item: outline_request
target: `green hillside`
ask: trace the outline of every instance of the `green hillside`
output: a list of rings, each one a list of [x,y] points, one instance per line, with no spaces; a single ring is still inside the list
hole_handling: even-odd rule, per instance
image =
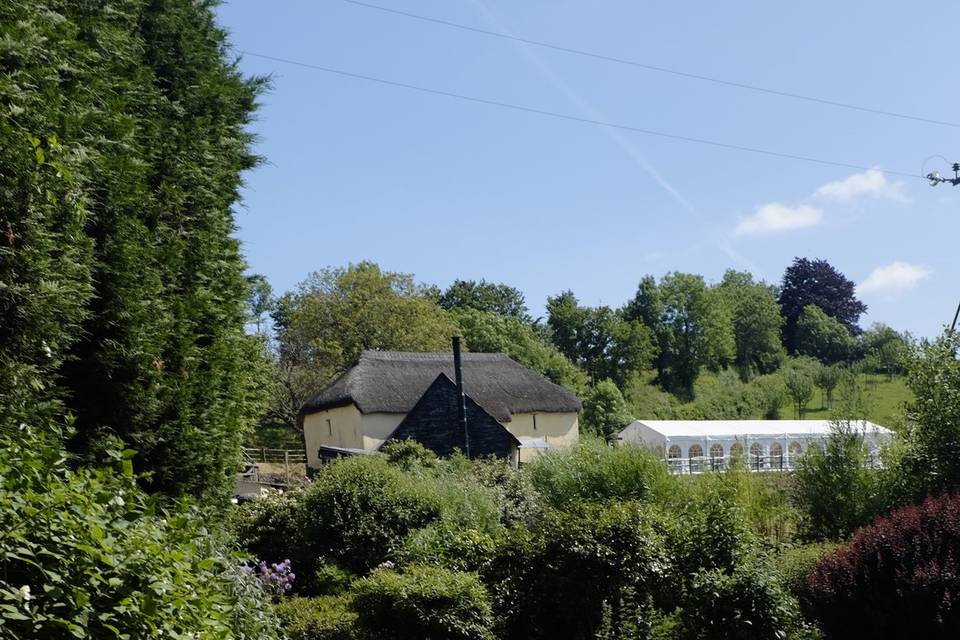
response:
[[[865,374],[860,377],[866,390],[869,420],[879,425],[894,429],[900,428],[903,424],[906,405],[914,399],[903,376],[895,376],[888,380],[886,376],[869,374]],[[831,410],[826,406],[824,394],[818,389],[804,414],[804,419],[827,419],[831,417]],[[794,409],[789,403],[782,408],[780,415],[781,419],[792,419],[796,417]]]

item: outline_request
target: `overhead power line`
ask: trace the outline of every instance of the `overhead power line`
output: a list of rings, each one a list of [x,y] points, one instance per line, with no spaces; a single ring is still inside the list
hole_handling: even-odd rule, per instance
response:
[[[727,143],[696,137],[676,134],[552,111],[416,85],[304,62],[254,52],[242,49],[243,54],[277,62],[315,70],[326,73],[408,90],[527,113],[632,132],[669,139],[763,155],[863,171],[875,169],[887,174],[913,178],[922,177],[917,174],[876,168],[856,164],[841,162],[742,145]]]
[[[883,116],[956,128],[960,128],[960,123],[941,120],[853,104],[791,92],[778,90],[650,64],[628,59],[516,36],[510,34],[454,22],[357,0],[340,0],[353,5],[461,30],[513,41],[529,45],[660,73],[782,97]]]

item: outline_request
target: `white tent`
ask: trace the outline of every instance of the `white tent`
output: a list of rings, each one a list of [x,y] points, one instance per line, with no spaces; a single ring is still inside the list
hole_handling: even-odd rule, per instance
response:
[[[637,420],[620,431],[619,440],[626,443],[641,444],[652,448],[665,458],[671,470],[678,472],[695,472],[726,467],[733,456],[742,457],[750,467],[757,470],[776,469],[784,470],[793,468],[797,459],[809,446],[821,444],[831,433],[831,422],[826,420]],[[882,442],[893,436],[888,429],[866,421],[851,422],[851,427],[860,431],[875,457]]]

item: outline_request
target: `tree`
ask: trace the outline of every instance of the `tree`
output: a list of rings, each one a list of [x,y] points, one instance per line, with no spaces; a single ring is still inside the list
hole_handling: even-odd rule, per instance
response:
[[[241,76],[224,34],[216,25],[211,4],[177,0],[163,2],[69,3],[43,1],[0,5],[0,40],[6,43],[0,69],[0,104],[5,115],[0,130],[4,212],[0,215],[2,340],[0,374],[33,411],[56,405],[77,415],[76,432],[68,446],[86,461],[98,456],[108,438],[118,435],[139,453],[134,461],[148,489],[222,498],[231,486],[243,438],[261,410],[261,389],[254,379],[263,355],[257,342],[244,334],[247,286],[232,212],[243,172],[257,164],[247,128],[265,81]]]
[[[814,382],[817,371],[821,365],[815,360],[808,358],[793,358],[784,369],[784,383],[788,393],[795,403],[795,416],[799,419],[803,419],[807,404],[814,394]]]
[[[383,271],[374,263],[362,262],[345,268],[329,268],[312,274],[293,291],[282,296],[273,315],[277,342],[277,358],[281,376],[281,395],[274,401],[275,410],[285,417],[287,424],[295,424],[297,413],[307,399],[357,361],[364,350],[445,351],[449,349],[450,337],[459,333],[456,323],[446,312],[438,307],[427,288],[416,283],[411,275]]]
[[[743,380],[747,382],[755,373],[766,374],[775,371],[783,360],[784,356],[781,340],[780,329],[783,322],[773,289],[762,282],[754,282],[750,273],[728,270],[717,289],[731,316],[736,352],[734,362]]]
[[[551,344],[545,341],[532,326],[516,318],[469,308],[453,310],[452,316],[459,326],[467,348],[472,352],[505,353],[518,362],[542,374],[555,383],[565,386],[578,394],[584,393],[587,385],[586,375]]]
[[[496,314],[529,322],[530,318],[523,294],[517,289],[504,284],[491,283],[484,281],[463,280],[457,279],[439,296],[438,303],[440,307],[449,311],[457,309],[473,309]]]
[[[719,370],[733,362],[735,354],[735,339],[731,317],[718,292],[709,290],[700,275],[672,273],[663,277],[658,286],[648,277],[641,281],[636,298],[624,309],[624,316],[629,320],[653,323],[650,327],[657,339],[660,352],[657,360],[658,378],[661,384],[668,389],[687,396],[692,393],[693,384],[701,367]]]
[[[844,325],[829,316],[819,307],[815,305],[807,305],[797,320],[795,336],[797,352],[801,355],[811,356],[826,364],[834,364],[849,359],[854,347],[854,341]]]
[[[255,325],[257,334],[261,334],[267,317],[276,307],[276,300],[271,286],[265,276],[258,273],[247,277],[249,292],[247,306],[247,312],[248,322]]]
[[[785,323],[783,334],[784,344],[791,354],[797,353],[797,322],[807,305],[815,305],[842,324],[852,336],[861,333],[858,324],[860,315],[867,311],[867,306],[857,299],[855,293],[855,285],[827,262],[821,259],[795,258],[794,262],[785,270],[778,300]]]
[[[833,406],[833,395],[834,391],[841,379],[841,368],[835,365],[830,366],[823,366],[817,369],[815,376],[815,384],[822,389],[826,396],[826,407],[831,410]]]
[[[594,433],[609,441],[624,427],[631,422],[632,417],[629,413],[623,396],[617,387],[610,379],[599,381],[589,392],[583,403],[582,426],[585,431]]]
[[[553,342],[562,353],[585,370],[592,381],[597,381],[609,378],[620,387],[625,386],[631,375],[650,367],[654,358],[655,344],[651,331],[640,322],[624,318],[623,314],[605,306],[590,308],[581,306],[572,292],[568,291],[547,300],[548,324]]]
[[[901,373],[909,357],[910,345],[910,339],[908,335],[900,334],[885,324],[875,323],[861,335],[860,346],[861,354],[875,362],[876,371],[885,373],[889,379],[896,373]]]

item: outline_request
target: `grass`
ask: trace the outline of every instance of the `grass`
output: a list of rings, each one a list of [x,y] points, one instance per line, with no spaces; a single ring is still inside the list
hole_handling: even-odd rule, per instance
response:
[[[867,419],[879,425],[897,430],[904,425],[905,406],[913,400],[913,395],[907,387],[903,376],[895,376],[888,380],[885,375],[863,374],[861,378],[867,394]],[[818,388],[808,406],[803,419],[828,419],[832,417],[831,410],[826,406],[824,394]],[[781,410],[780,419],[795,419],[795,409],[789,401]]]

